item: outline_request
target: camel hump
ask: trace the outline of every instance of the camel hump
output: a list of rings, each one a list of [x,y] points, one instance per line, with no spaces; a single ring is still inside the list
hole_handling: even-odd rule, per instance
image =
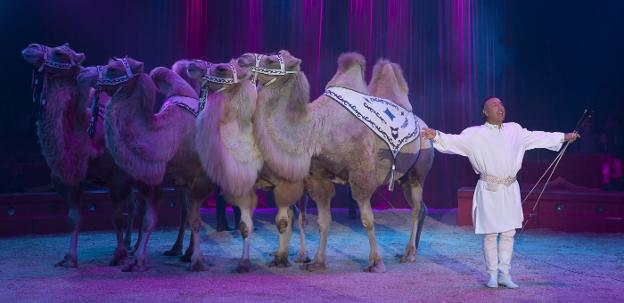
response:
[[[168,97],[175,96],[181,96],[193,98],[198,99],[197,93],[195,91],[182,77],[173,71],[165,67],[156,67],[150,72],[150,76],[160,91]]]
[[[345,69],[355,64],[357,64],[361,66],[363,70],[366,66],[366,60],[364,56],[359,53],[355,52],[348,52],[340,55],[338,59],[338,64],[341,69]]]

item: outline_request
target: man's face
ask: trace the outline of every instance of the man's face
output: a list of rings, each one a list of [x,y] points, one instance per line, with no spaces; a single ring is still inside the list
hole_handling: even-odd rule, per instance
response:
[[[483,113],[486,117],[488,122],[495,124],[499,124],[503,123],[505,116],[505,108],[501,100],[497,98],[491,98],[486,101],[484,106]]]

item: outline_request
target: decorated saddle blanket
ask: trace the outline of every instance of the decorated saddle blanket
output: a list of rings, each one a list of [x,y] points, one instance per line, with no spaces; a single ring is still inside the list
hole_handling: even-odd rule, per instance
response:
[[[395,160],[397,155],[403,146],[417,139],[420,134],[420,127],[414,114],[393,102],[388,100],[360,93],[350,89],[336,86],[327,88],[324,94],[337,102],[350,112],[375,133],[380,138],[385,141],[392,153]]]

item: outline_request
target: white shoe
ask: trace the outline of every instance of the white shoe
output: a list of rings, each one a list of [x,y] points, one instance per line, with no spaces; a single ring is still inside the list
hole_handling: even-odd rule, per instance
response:
[[[485,285],[489,288],[498,288],[499,284],[496,274],[490,274],[489,280],[488,281]]]
[[[512,289],[520,287],[512,281],[510,274],[503,274],[501,273],[498,278],[498,284],[499,284],[507,288],[511,288]]]

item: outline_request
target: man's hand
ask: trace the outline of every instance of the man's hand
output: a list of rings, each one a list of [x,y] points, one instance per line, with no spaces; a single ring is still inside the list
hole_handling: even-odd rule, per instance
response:
[[[429,128],[425,128],[421,129],[421,136],[422,136],[427,139],[431,140],[435,138],[436,134],[436,130]]]
[[[564,140],[569,142],[573,142],[577,139],[581,137],[580,136],[578,133],[576,133],[572,132],[574,133],[569,133],[565,134],[564,139]]]

